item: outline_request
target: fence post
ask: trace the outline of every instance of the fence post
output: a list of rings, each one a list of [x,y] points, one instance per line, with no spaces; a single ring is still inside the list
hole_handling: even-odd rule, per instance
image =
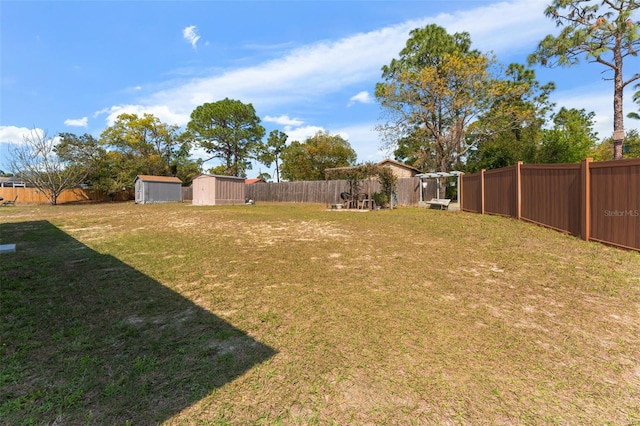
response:
[[[580,170],[581,174],[581,217],[581,238],[586,241],[589,241],[590,237],[591,220],[590,197],[591,192],[590,173],[590,163],[594,160],[591,158],[587,158],[582,161]]]
[[[518,161],[516,165],[516,217],[519,221],[521,219],[522,193],[521,169],[523,161]]]
[[[481,191],[481,214],[484,214],[485,212],[485,169],[481,169],[480,181]]]
[[[464,174],[460,174],[462,175],[458,175],[458,189],[459,205],[459,209],[462,213],[463,209],[464,197]]]

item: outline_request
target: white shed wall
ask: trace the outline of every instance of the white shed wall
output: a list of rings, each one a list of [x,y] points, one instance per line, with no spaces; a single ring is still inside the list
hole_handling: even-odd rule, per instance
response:
[[[226,176],[206,175],[197,176],[193,181],[193,205],[223,205],[244,204],[245,200],[245,188],[244,179],[240,178]]]

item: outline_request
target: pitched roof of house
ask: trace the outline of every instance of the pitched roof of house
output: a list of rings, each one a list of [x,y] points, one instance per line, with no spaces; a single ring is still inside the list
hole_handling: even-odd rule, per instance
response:
[[[265,182],[265,180],[261,178],[252,178],[248,179],[245,179],[245,184],[252,184],[260,182]]]
[[[180,183],[181,185],[182,181],[179,178],[175,177],[160,176],[146,175],[137,175],[135,180],[140,180],[150,182],[161,182],[176,183]]]
[[[392,165],[414,171],[417,173],[422,173],[422,171],[414,167],[400,162],[392,159],[386,159],[381,161],[376,165],[383,166],[388,165]]]

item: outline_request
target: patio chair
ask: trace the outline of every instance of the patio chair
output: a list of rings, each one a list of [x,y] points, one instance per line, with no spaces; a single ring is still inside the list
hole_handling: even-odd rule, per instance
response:
[[[343,202],[343,208],[348,209],[352,207],[354,201],[351,193],[347,192],[341,192],[340,196]]]
[[[18,196],[17,194],[13,200],[9,200],[3,201],[0,205],[1,207],[10,206],[15,206],[15,203],[18,198]]]
[[[359,193],[356,198],[357,202],[357,208],[360,209],[364,209],[364,208],[368,201],[369,203],[369,198],[368,194],[364,193]]]

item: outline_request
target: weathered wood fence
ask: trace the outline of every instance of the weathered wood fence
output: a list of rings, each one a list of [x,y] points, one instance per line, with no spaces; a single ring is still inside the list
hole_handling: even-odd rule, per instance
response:
[[[258,202],[320,203],[333,204],[341,203],[340,193],[350,190],[347,180],[326,180],[324,181],[310,181],[267,183],[256,183],[246,185],[246,197]],[[421,184],[419,178],[402,178],[397,181],[396,193],[399,206],[417,206],[420,200],[419,190],[423,190],[423,199],[428,200],[435,197],[436,191],[436,181],[427,182],[425,188]],[[380,191],[380,185],[376,179],[363,180],[360,191],[371,194]]]
[[[274,183],[257,183],[245,185],[245,197],[258,201],[266,202],[321,203],[335,204],[341,202],[340,193],[350,189],[347,180],[330,180],[324,181],[286,182]],[[428,200],[435,197],[436,191],[435,181],[426,182],[426,187],[422,187],[418,178],[398,178],[396,193],[399,206],[417,206],[420,199],[419,189],[423,191],[423,199]],[[79,202],[104,201],[125,201],[134,199],[134,190],[127,190],[116,194],[114,199],[110,200],[107,195],[99,191],[88,189],[75,188],[63,192],[58,199],[59,204]],[[7,200],[12,200],[18,194],[18,204],[38,204],[49,203],[41,192],[34,188],[16,187],[0,187],[0,196]],[[380,186],[376,179],[364,180],[360,188],[361,192],[373,193],[380,191]],[[182,187],[182,200],[189,203],[193,198],[193,187]]]
[[[75,188],[63,191],[57,200],[58,204],[81,202],[122,201],[133,200],[135,195],[133,190],[127,190],[121,191],[115,194],[110,198],[108,195],[101,191],[90,189]],[[35,188],[27,187],[0,187],[0,196],[5,200],[12,200],[17,196],[17,204],[39,204],[50,203],[44,194]]]
[[[586,240],[598,241],[640,251],[640,159],[599,162],[594,163],[590,158],[579,164],[516,165],[469,175],[462,175],[461,209],[468,212],[494,214],[525,220],[568,233]]]

